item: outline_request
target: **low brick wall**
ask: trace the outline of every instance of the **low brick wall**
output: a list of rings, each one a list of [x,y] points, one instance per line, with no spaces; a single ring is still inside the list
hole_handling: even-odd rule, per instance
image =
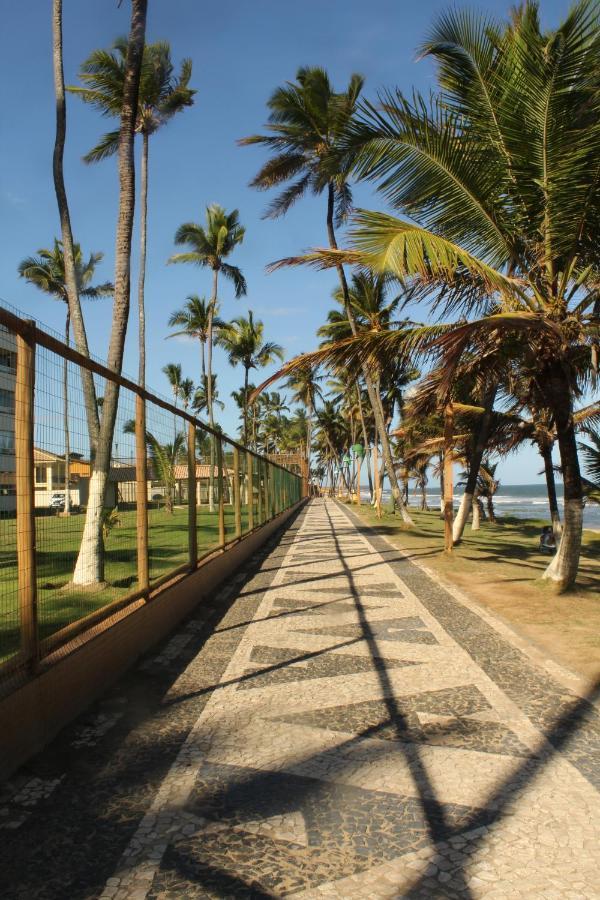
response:
[[[55,659],[50,658],[39,673],[0,701],[0,780],[5,778],[52,739],[61,728],[81,712],[143,654],[167,635],[206,597],[220,585],[284,524],[306,501],[301,502],[207,561],[191,574],[166,587],[146,604],[141,600],[81,638],[70,652],[58,651]]]

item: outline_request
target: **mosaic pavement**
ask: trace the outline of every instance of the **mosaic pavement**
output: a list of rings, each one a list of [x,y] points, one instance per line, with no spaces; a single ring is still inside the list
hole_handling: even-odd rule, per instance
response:
[[[105,900],[174,900],[178,898],[600,898],[598,867],[600,723],[599,710],[537,664],[511,641],[507,631],[462,603],[332,501],[313,501],[282,535],[176,633],[0,791],[0,895],[4,898],[101,898]]]

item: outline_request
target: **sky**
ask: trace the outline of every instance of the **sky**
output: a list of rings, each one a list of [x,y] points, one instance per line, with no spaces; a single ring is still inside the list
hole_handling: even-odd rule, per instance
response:
[[[213,5],[198,0],[149,0],[147,41],[169,40],[176,67],[183,57],[192,57],[195,103],[150,140],[148,254],[146,279],[148,386],[165,396],[169,388],[161,369],[167,362],[181,362],[185,376],[199,382],[198,344],[184,339],[166,339],[168,317],[192,293],[210,295],[210,272],[189,266],[166,266],[177,227],[184,221],[202,222],[209,202],[238,209],[247,236],[230,261],[242,269],[248,283],[248,296],[236,301],[231,286],[221,283],[221,317],[246,316],[249,308],[265,323],[265,338],[282,344],[288,357],[317,347],[315,332],[331,307],[335,275],[299,269],[265,273],[267,263],[326,242],[324,197],[306,197],[281,220],[262,219],[270,196],[247,186],[266,157],[260,148],[236,146],[237,138],[260,132],[267,118],[266,101],[276,86],[293,79],[299,66],[325,66],[337,90],[343,89],[354,71],[366,77],[365,96],[374,99],[381,88],[428,91],[434,87],[434,71],[429,61],[417,59],[416,49],[437,16],[449,3],[430,0],[412,3],[389,0],[235,0]],[[0,298],[58,331],[63,329],[63,307],[18,277],[17,266],[22,258],[50,245],[60,231],[52,178],[54,111],[51,50],[51,1],[29,3],[0,0],[3,26],[0,36],[0,57],[4,71],[0,83],[0,219],[3,245],[0,257]],[[115,158],[87,167],[80,159],[113,124],[70,95],[65,170],[74,234],[84,252],[103,251],[106,256],[97,270],[98,281],[112,280],[118,187]],[[107,48],[128,29],[129,3],[115,0],[63,0],[65,81],[75,85],[79,66],[94,48]],[[238,413],[229,393],[242,384],[242,370],[234,370],[217,348],[214,369],[218,373],[220,398],[227,404],[219,419],[225,430],[235,435]],[[110,299],[84,304],[92,354],[105,358],[110,328]],[[500,480],[510,484],[538,482],[541,459],[530,448],[500,462]],[[132,308],[124,367],[125,373],[137,373],[136,283],[138,230],[136,221],[132,267]],[[385,203],[370,187],[359,183],[354,190],[356,206],[385,210]],[[542,1],[543,21],[555,25],[569,8],[566,0]],[[502,18],[510,3],[478,2],[476,8]]]

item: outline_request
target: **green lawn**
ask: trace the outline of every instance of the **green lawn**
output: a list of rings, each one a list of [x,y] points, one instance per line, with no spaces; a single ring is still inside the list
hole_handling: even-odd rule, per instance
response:
[[[36,518],[38,609],[39,632],[42,639],[115,600],[135,590],[137,579],[136,536],[136,514],[134,510],[119,512],[120,524],[111,531],[106,541],[105,564],[106,587],[98,591],[73,590],[69,585],[77,556],[84,522],[84,514],[75,514],[69,517],[41,516]],[[161,508],[149,509],[149,565],[151,583],[188,562],[187,507],[177,507],[171,516]],[[0,519],[0,663],[18,651],[20,638],[19,629],[16,546],[16,519]],[[218,546],[218,513],[198,508],[198,552],[200,556]],[[229,540],[235,536],[233,508],[225,506],[226,535]],[[242,530],[247,528],[247,511],[242,507]],[[257,522],[256,506],[254,513]]]
[[[425,565],[506,620],[511,626],[541,647],[544,652],[586,677],[600,675],[600,534],[585,530],[577,585],[568,593],[556,595],[541,576],[550,559],[538,552],[539,536],[545,521],[502,516],[496,525],[484,523],[478,532],[467,526],[463,541],[449,554],[443,553],[443,524],[438,511],[422,512],[409,508],[416,525],[414,529],[404,527],[399,517],[386,513],[379,521],[371,507],[363,505],[357,511],[378,532],[385,535],[409,556]]]

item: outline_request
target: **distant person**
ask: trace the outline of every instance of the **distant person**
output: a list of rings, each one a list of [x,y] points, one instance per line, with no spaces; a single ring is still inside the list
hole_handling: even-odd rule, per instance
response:
[[[552,526],[544,526],[540,538],[539,551],[542,553],[548,553],[552,555],[556,550],[556,542]]]

